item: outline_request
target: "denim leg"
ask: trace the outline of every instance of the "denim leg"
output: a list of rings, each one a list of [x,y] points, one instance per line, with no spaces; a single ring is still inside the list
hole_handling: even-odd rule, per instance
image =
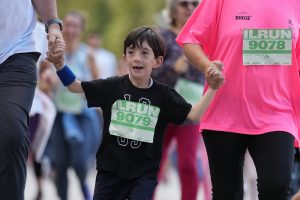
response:
[[[81,143],[83,143],[84,139],[84,136],[82,132],[80,127],[80,123],[78,122],[77,117],[75,114],[69,113],[63,113],[62,116],[62,123],[63,125],[65,138],[67,142],[71,145],[75,145]]]
[[[67,190],[68,186],[67,173],[67,169],[69,165],[69,159],[68,144],[65,139],[63,132],[62,121],[62,114],[58,113],[54,122],[48,145],[48,154],[54,169],[55,173],[55,185],[57,190],[58,196],[59,196],[61,200],[67,200]]]
[[[89,154],[93,160],[94,158],[95,160],[96,153],[98,149],[101,142],[102,136],[103,123],[103,119],[102,117],[95,109],[91,108],[86,108],[88,109],[84,109],[82,116],[82,129],[84,134],[85,132],[86,143],[88,143],[89,149]]]

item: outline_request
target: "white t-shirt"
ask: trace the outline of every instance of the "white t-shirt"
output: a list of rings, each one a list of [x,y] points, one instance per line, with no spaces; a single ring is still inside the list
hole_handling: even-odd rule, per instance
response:
[[[99,66],[100,73],[100,77],[98,77],[103,79],[106,78],[113,76],[115,76],[117,71],[117,60],[114,54],[106,49],[100,48],[95,52],[96,61],[98,68]]]
[[[44,60],[46,57],[46,53],[48,49],[48,45],[47,34],[45,31],[45,27],[43,23],[38,21],[37,21],[36,25],[33,31],[33,37],[35,42],[36,50],[41,53],[39,60]]]
[[[34,40],[32,34],[36,21],[36,16],[31,0],[11,0],[7,1],[1,0],[0,3],[0,31],[1,35],[0,40],[0,64],[4,62],[8,57],[16,53],[35,52],[35,47]]]

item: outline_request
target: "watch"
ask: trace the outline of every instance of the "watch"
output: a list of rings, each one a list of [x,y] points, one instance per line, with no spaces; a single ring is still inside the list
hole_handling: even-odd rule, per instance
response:
[[[53,24],[58,24],[60,28],[61,32],[63,28],[63,23],[61,19],[57,18],[54,19],[51,19],[46,22],[45,25],[45,30],[48,34],[49,28],[49,26]]]

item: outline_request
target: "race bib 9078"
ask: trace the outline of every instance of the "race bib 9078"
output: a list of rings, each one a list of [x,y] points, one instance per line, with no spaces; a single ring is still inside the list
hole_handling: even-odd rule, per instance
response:
[[[243,32],[243,64],[246,65],[291,65],[292,61],[292,54],[291,56],[292,48],[292,29],[244,29]]]

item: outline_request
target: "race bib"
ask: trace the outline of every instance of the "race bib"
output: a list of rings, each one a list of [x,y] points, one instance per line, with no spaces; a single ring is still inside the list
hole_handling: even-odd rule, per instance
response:
[[[154,133],[155,127],[157,123],[158,117],[160,112],[160,108],[153,106],[141,103],[134,102],[123,100],[117,100],[112,107],[111,122],[109,127],[109,131],[111,135],[113,135],[148,143],[153,143]]]
[[[176,83],[174,89],[188,102],[193,105],[200,100],[201,97],[203,92],[204,87],[200,83],[196,83],[188,80],[186,79],[179,78]]]
[[[243,65],[292,65],[292,29],[244,29],[243,32]]]

